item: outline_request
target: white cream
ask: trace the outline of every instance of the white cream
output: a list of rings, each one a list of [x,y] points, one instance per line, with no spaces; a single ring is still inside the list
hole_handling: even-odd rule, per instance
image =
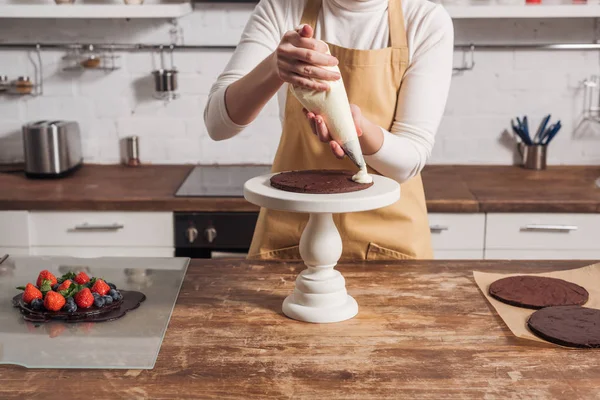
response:
[[[369,184],[373,182],[373,178],[372,177],[367,171],[366,164],[365,166],[361,168],[359,172],[352,177],[352,181],[363,184]]]
[[[326,81],[329,86],[329,90],[325,91],[319,91],[298,87],[292,86],[291,90],[294,95],[304,107],[311,112],[322,117],[327,127],[332,138],[341,145],[348,157],[366,174],[366,166],[358,138],[347,95],[342,78],[335,81]],[[329,70],[340,73],[339,69],[336,65],[332,67],[322,67]],[[327,54],[330,54],[328,49]]]

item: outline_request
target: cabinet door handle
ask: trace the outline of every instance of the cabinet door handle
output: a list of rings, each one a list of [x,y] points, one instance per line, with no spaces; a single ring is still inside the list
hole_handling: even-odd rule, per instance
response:
[[[85,224],[75,226],[72,230],[81,232],[82,231],[86,232],[89,231],[117,231],[124,228],[124,225],[116,223],[111,225],[92,225],[87,223],[83,223]]]
[[[523,227],[521,227],[521,231],[534,231],[557,232],[569,232],[578,230],[578,226],[570,225],[556,225],[534,224],[530,224]]]
[[[449,230],[449,227],[440,225],[433,225],[431,226],[430,227],[430,232],[435,233],[441,233],[441,232]]]

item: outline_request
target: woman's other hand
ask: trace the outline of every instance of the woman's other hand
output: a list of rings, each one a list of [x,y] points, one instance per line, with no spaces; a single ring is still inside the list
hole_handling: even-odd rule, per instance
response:
[[[340,79],[339,73],[322,68],[328,66],[335,66],[339,63],[336,58],[327,53],[327,45],[323,42],[313,38],[314,31],[310,25],[302,25],[296,30],[286,32],[274,53],[273,57],[277,74],[282,81],[298,86],[313,90],[326,91],[329,87],[327,83],[315,81],[317,80],[328,81],[334,81]]]
[[[321,141],[325,143],[329,143],[331,150],[336,157],[342,159],[345,155],[344,151],[342,148],[331,136],[322,116],[314,114],[303,108],[303,111],[308,119],[313,132],[319,139]],[[358,106],[351,104],[350,106],[356,129],[358,137],[361,137],[363,133],[363,117],[360,109]]]

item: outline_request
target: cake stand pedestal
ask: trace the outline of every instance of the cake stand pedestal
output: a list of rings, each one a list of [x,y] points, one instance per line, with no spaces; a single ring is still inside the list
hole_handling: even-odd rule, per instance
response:
[[[286,316],[297,320],[315,323],[328,323],[344,321],[353,317],[358,313],[358,304],[346,291],[345,280],[339,271],[334,269],[342,254],[342,240],[332,218],[333,214],[365,211],[381,208],[395,203],[400,197],[400,185],[395,181],[385,177],[373,175],[374,185],[367,189],[355,192],[339,194],[310,194],[287,192],[271,187],[270,182],[271,175],[263,175],[247,181],[244,186],[244,197],[253,204],[275,210],[310,214],[308,223],[301,236],[299,247],[300,254],[307,268],[297,276],[294,292],[285,299],[282,310]],[[274,236],[278,232],[269,232]]]

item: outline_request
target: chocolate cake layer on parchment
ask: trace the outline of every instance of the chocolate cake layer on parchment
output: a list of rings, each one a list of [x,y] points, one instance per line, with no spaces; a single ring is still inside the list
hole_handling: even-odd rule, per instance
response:
[[[345,170],[306,170],[304,171],[292,171],[280,173],[272,176],[270,180],[271,186],[281,190],[298,193],[317,194],[333,194],[354,192],[366,189],[372,186],[374,183],[363,184],[352,181],[353,172]]]
[[[588,301],[589,295],[586,289],[576,284],[560,279],[538,276],[527,276],[523,275],[504,278],[496,281],[491,284],[489,288],[489,295],[500,301],[514,306],[535,309],[553,306],[583,305]]]
[[[582,348],[600,348],[600,310],[577,306],[560,306],[558,307],[550,307],[544,308],[533,313],[530,317],[527,324],[529,328],[534,334],[543,339],[556,344],[564,346]]]

